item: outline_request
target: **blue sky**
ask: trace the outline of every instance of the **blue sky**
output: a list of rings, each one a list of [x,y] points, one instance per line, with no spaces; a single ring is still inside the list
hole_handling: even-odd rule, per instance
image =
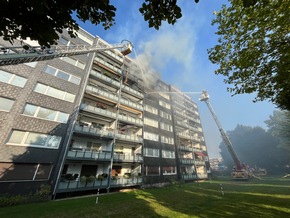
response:
[[[140,0],[135,0],[119,1],[115,0],[111,2],[117,7],[116,18],[116,24],[108,30],[103,30],[102,25],[94,26],[88,22],[84,23],[80,22],[80,26],[93,35],[98,35],[106,41],[113,44],[121,42],[124,39],[130,40],[134,45],[135,53],[131,54],[132,58],[146,54],[150,60],[149,64],[153,69],[161,74],[163,80],[167,83],[175,86],[185,92],[198,92],[203,90],[207,90],[210,96],[211,103],[225,131],[232,130],[239,124],[253,126],[260,126],[266,129],[265,122],[275,109],[274,105],[268,102],[263,102],[253,103],[254,94],[240,95],[232,97],[226,90],[227,85],[223,83],[224,78],[214,74],[214,70],[218,67],[210,62],[208,58],[207,49],[213,47],[217,42],[217,36],[214,34],[216,30],[216,26],[212,26],[211,22],[214,17],[213,11],[219,11],[221,5],[227,2],[226,0],[202,0],[197,4],[192,0],[179,0],[183,15],[174,26],[163,23],[159,30],[149,28],[147,24],[138,10],[142,3]],[[193,100],[197,102],[199,109],[202,124],[210,157],[219,157],[219,145],[222,140],[218,129],[209,111],[204,102],[198,102],[199,95],[190,94]]]

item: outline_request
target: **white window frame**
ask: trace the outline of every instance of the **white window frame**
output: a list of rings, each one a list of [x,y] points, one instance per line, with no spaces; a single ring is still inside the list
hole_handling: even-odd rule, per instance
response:
[[[171,132],[173,132],[173,128],[172,125],[167,124],[162,122],[160,122],[160,129],[165,130]]]
[[[154,141],[159,141],[159,135],[154,133],[146,132],[144,130],[144,139]]]
[[[10,111],[14,104],[15,100],[8,98],[0,96],[0,99],[5,99],[11,101],[12,104],[10,108],[8,109],[10,110],[6,110],[3,108],[1,108],[2,104],[1,106],[0,104],[0,111],[9,112],[10,112]],[[13,104],[12,102],[13,100]]]
[[[56,68],[49,65],[46,65],[43,71],[44,72],[53,76],[58,77],[56,78],[60,79],[70,82],[74,84],[79,85],[81,81],[81,78],[68,73],[62,70]],[[60,72],[68,75],[68,79],[67,80],[57,76],[57,74]],[[46,71],[47,68],[51,68],[51,69],[55,70],[54,74],[51,74],[47,72]],[[73,78],[77,79],[79,82],[77,83],[72,81]]]
[[[69,114],[62,112],[54,110],[47,108],[34,105],[30,104],[26,104],[25,107],[29,105],[37,107],[36,108],[36,109],[33,115],[32,116],[27,114],[24,114],[25,109],[24,107],[23,115],[26,116],[34,117],[45,120],[53,121],[61,123],[67,123],[68,117],[69,119]],[[54,118],[52,119],[48,119],[41,117],[39,117],[39,112],[41,109],[45,109],[50,110],[54,112],[56,112],[56,114]],[[61,113],[65,115],[67,115],[67,117],[66,121],[59,121],[58,119],[61,114]]]
[[[144,120],[144,124],[157,128],[158,128],[158,121],[148,118],[145,117]]]
[[[161,137],[161,142],[163,143],[172,144],[173,146],[174,142],[174,139],[172,137],[162,136]]]
[[[144,156],[151,157],[160,157],[160,153],[159,149],[148,148],[144,148],[144,153],[143,151],[144,155]],[[152,154],[153,155],[150,154],[151,152]]]
[[[171,108],[170,104],[167,103],[161,100],[159,100],[159,105],[168,109],[172,109]]]
[[[170,114],[160,110],[160,116],[166,119],[171,120],[172,118]]]
[[[75,99],[76,96],[73,94],[60,90],[50,86],[45,85],[41,83],[37,83],[34,89],[34,93],[35,92],[49,96],[55,98],[59,99],[73,103]],[[49,94],[48,93],[49,88],[52,88],[60,92],[60,94],[61,92],[63,97],[61,98],[53,96]],[[41,84],[39,85],[45,86],[45,90],[44,92],[40,92],[35,90],[38,84]],[[72,95],[73,99],[72,101],[67,99],[66,98],[67,95]]]
[[[49,149],[58,149],[61,142],[62,137],[53,135],[49,135],[44,133],[31,132],[25,131],[16,130],[12,130],[11,134],[10,135],[9,139],[8,139],[6,144],[11,145],[23,146],[30,147],[35,147]],[[34,134],[45,135],[47,136],[45,143],[42,147],[42,145],[28,144],[25,143],[27,139],[28,138],[30,133]],[[14,131],[21,132],[25,133],[24,134],[22,138],[20,143],[9,143],[9,141]],[[58,140],[57,146],[52,146],[54,147],[49,146],[50,139],[51,140],[53,140],[56,139]]]
[[[162,158],[175,159],[175,152],[174,151],[166,150],[162,150]]]
[[[158,109],[149,105],[145,105],[145,111],[150,112],[150,113],[158,115]]]
[[[4,70],[0,70],[0,75],[2,71],[3,72],[9,74],[10,74],[11,77],[10,78],[7,82],[1,81],[0,82],[6,83],[11,85],[23,88],[26,84],[27,80],[27,79],[21,76],[19,76],[15,74],[8,72]],[[24,81],[25,81],[22,86],[15,84],[13,84],[13,81],[16,79],[19,78],[23,80]]]

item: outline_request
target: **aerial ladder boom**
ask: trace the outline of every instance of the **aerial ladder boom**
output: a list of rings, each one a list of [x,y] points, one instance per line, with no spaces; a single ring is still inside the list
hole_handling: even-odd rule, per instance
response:
[[[125,55],[129,54],[132,50],[133,46],[130,42],[126,42],[108,47],[102,47],[98,45],[97,46],[77,45],[68,46],[60,45],[52,46],[48,48],[40,46],[31,46],[27,45],[14,47],[0,47],[0,66],[11,65],[38,61],[49,60],[56,58],[63,57],[85,54],[101,51],[111,50],[116,49],[121,49],[121,54]]]
[[[244,165],[239,159],[236,153],[233,148],[232,144],[229,138],[222,127],[211,105],[209,100],[209,96],[207,92],[205,91],[203,91],[199,99],[200,101],[204,101],[209,109],[216,123],[221,134],[223,140],[226,145],[229,152],[234,162],[235,166],[235,170],[232,174],[232,177],[235,179],[249,179],[250,174]]]

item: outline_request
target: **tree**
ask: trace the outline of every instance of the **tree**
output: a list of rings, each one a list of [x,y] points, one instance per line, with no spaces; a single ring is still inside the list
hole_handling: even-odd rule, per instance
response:
[[[216,17],[211,24],[218,25],[218,29],[216,33],[219,37],[218,44],[208,50],[209,58],[212,63],[219,64],[219,68],[214,72],[226,77],[224,81],[229,85],[228,89],[233,95],[247,93],[258,93],[253,101],[259,101],[268,100],[272,102],[282,109],[290,110],[290,18],[290,0],[230,0],[230,6],[224,5],[219,12],[215,12]]]
[[[277,110],[273,112],[273,115],[270,115],[269,120],[266,120],[265,122],[269,128],[268,131],[270,134],[279,139],[280,145],[286,149],[290,150],[290,112],[288,111],[279,111]]]
[[[233,145],[233,147],[238,156],[240,161],[251,167],[260,167],[265,168],[269,173],[273,173],[284,172],[284,167],[289,161],[289,152],[283,148],[278,146],[278,139],[260,127],[254,127],[239,125],[237,125],[235,129],[228,132],[229,137]],[[221,150],[221,155],[223,159],[226,166],[231,169],[234,163],[227,149],[226,145],[222,142],[219,146]]]
[[[23,39],[29,37],[33,40],[37,40],[40,45],[49,46],[56,43],[59,38],[58,33],[62,33],[62,29],[67,29],[71,37],[76,37],[76,32],[79,28],[77,22],[72,18],[72,14],[76,13],[77,18],[84,22],[88,20],[94,25],[102,24],[105,30],[115,24],[115,15],[116,9],[110,2],[110,0],[104,0],[100,1],[94,0],[75,0],[71,1],[67,0],[61,0],[57,1],[53,0],[28,0],[24,1],[20,0],[0,0],[1,7],[0,12],[1,16],[0,21],[0,36],[4,36],[4,40],[8,40],[13,44],[13,40],[19,37]],[[182,16],[181,9],[177,4],[177,0],[146,0],[144,2],[139,10],[144,17],[145,21],[148,21],[149,27],[153,27],[158,30],[162,21],[166,21],[170,24],[175,24],[177,20]]]

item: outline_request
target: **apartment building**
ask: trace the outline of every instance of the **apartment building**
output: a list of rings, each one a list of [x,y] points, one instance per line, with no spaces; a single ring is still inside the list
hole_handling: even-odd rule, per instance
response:
[[[163,184],[175,180],[183,180],[187,181],[207,178],[208,161],[205,144],[196,104],[181,92],[159,80],[155,87],[146,87],[140,76],[136,76],[135,72],[138,67],[136,63],[103,40],[88,33],[81,29],[77,38],[70,38],[66,32],[60,35],[59,44],[68,46],[81,45],[91,45],[109,48],[98,52],[24,64],[4,66],[0,67],[0,184],[0,192],[4,194],[22,194],[33,193],[44,185],[50,185],[54,197],[70,194],[93,192],[100,190],[108,191],[112,189],[145,185]],[[0,46],[9,46],[7,42],[0,39]],[[180,100],[189,105],[181,107]]]

